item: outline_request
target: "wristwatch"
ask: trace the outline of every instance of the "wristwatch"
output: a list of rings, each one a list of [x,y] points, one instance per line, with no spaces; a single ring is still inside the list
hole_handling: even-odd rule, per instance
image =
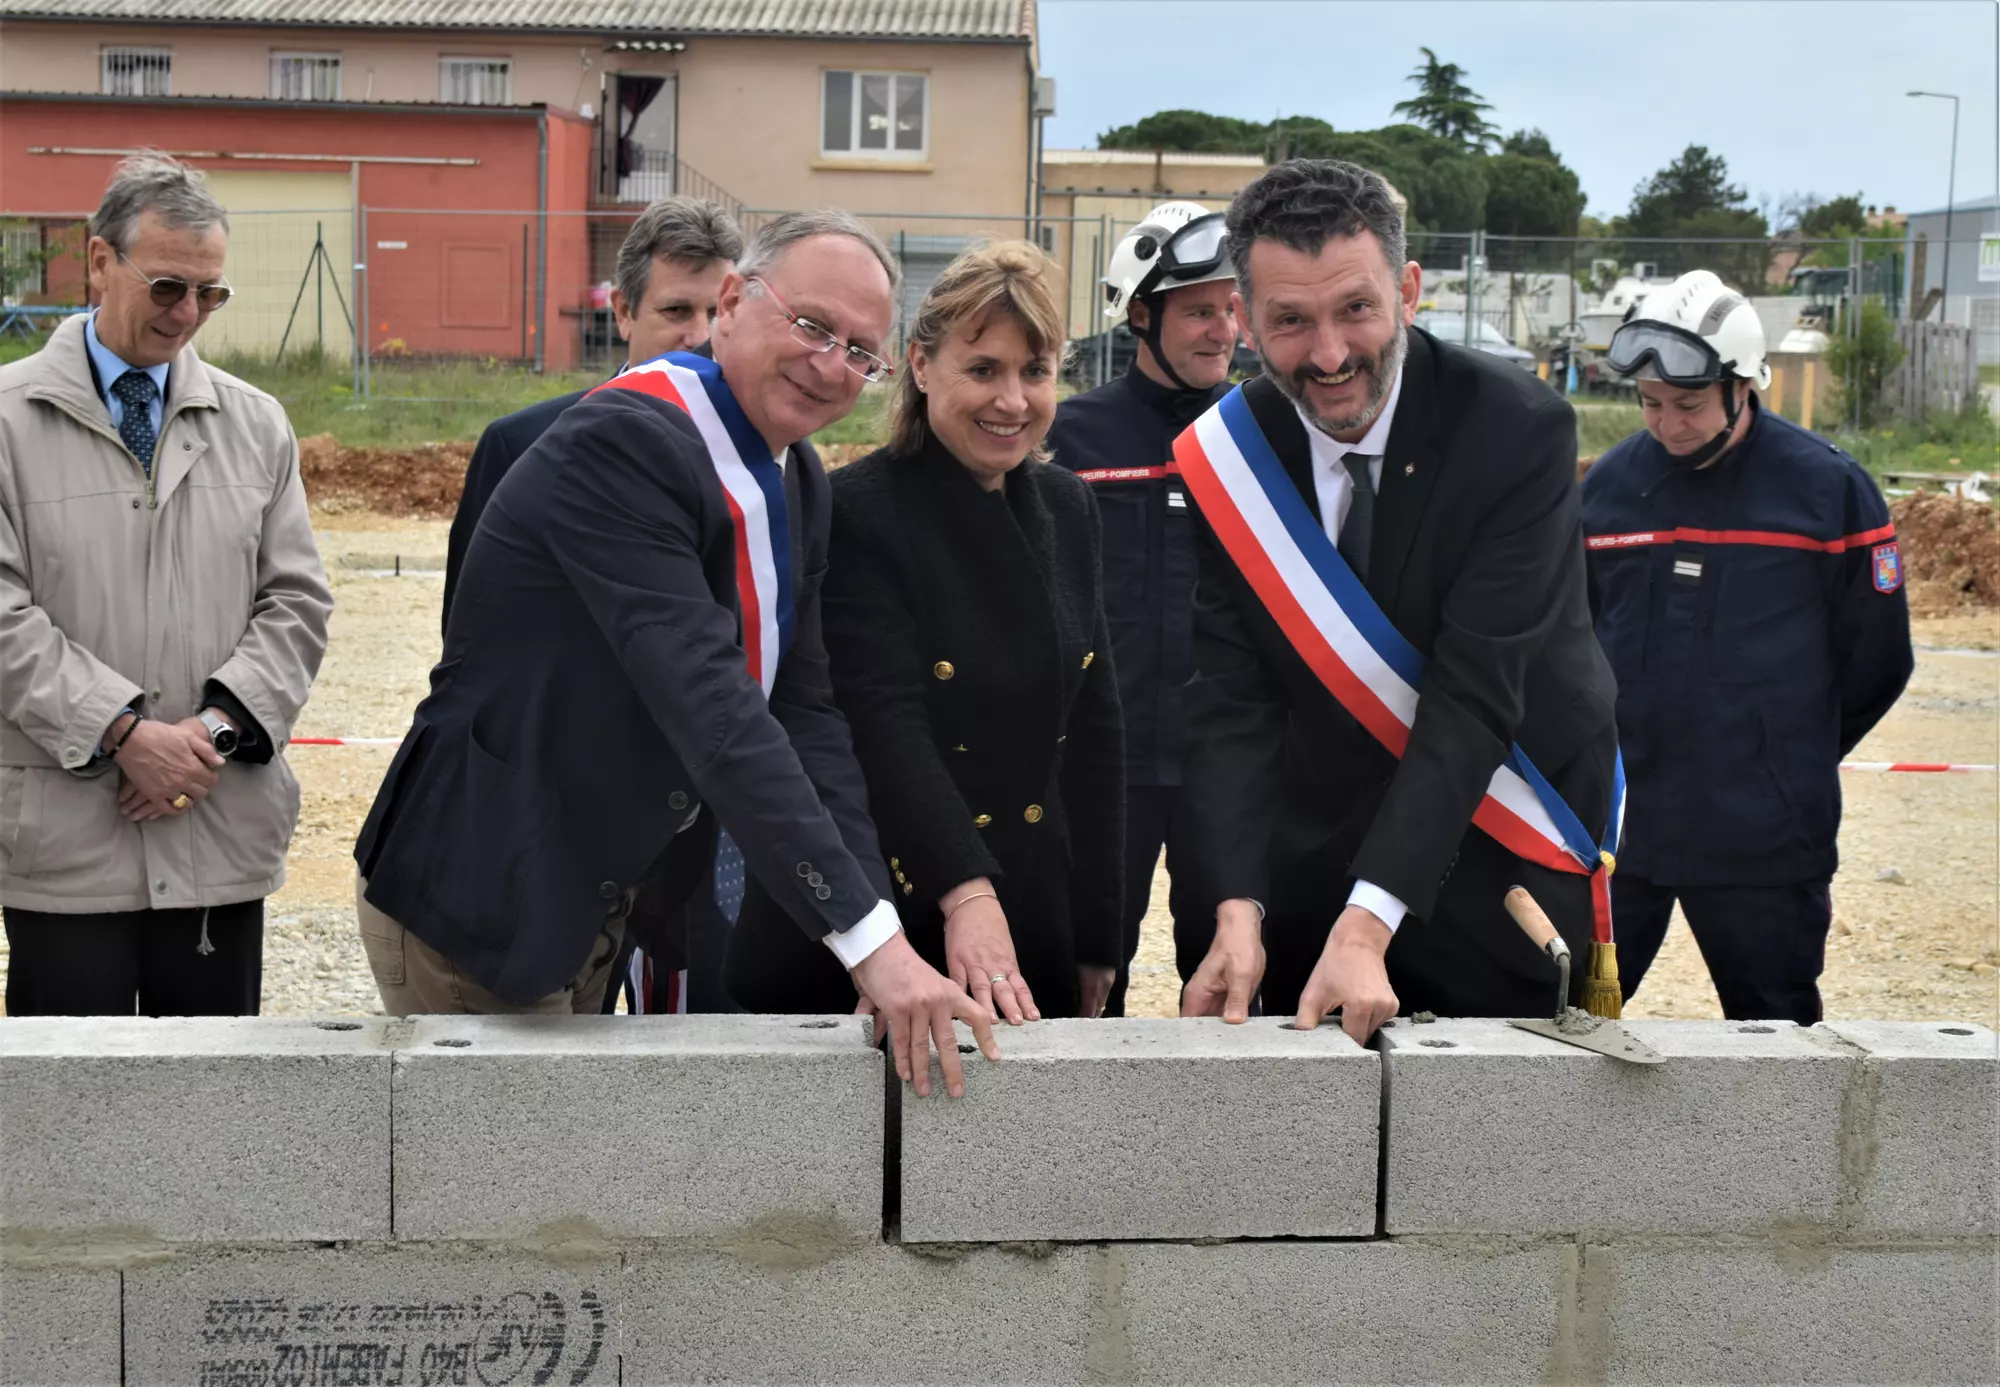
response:
[[[201,723],[207,728],[213,748],[218,754],[226,758],[232,756],[240,742],[239,733],[211,708],[204,708],[198,715]]]

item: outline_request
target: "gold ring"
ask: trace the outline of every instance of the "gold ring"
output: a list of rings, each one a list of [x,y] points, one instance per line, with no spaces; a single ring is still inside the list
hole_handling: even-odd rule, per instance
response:
[[[186,810],[192,802],[189,795],[181,792],[171,803],[171,807],[177,810]]]

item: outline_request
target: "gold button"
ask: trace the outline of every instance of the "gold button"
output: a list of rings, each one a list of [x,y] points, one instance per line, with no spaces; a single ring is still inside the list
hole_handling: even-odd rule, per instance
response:
[[[1043,808],[1037,804],[1030,804],[1024,811],[1023,816],[1026,822],[1032,824],[1040,822],[1043,816]]]
[[[1094,651],[1087,652],[1083,658],[1081,667],[1085,669],[1089,668],[1094,658]]]
[[[956,752],[962,753],[967,752],[968,748],[963,744],[957,744],[952,749]]]
[[[992,817],[988,814],[980,814],[975,817],[974,822],[975,826],[982,829],[988,826],[992,823]]]
[[[942,681],[949,681],[955,676],[955,668],[949,661],[939,661],[934,665],[933,670],[935,677]]]
[[[913,894],[914,888],[913,884],[905,883],[903,887],[904,894],[908,895]]]
[[[899,883],[906,880],[905,874],[898,870],[893,874]]]
[[[894,856],[889,859],[889,864],[893,870],[900,867],[900,860]]]

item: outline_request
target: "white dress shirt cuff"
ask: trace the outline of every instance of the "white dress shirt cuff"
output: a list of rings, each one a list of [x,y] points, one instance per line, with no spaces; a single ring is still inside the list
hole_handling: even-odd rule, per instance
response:
[[[850,971],[869,957],[900,930],[900,921],[893,903],[883,900],[859,921],[844,932],[830,932],[823,940]]]
[[[1393,935],[1408,912],[1403,902],[1386,891],[1366,881],[1357,881],[1351,891],[1347,903],[1351,906],[1359,906],[1370,911],[1382,920]]]

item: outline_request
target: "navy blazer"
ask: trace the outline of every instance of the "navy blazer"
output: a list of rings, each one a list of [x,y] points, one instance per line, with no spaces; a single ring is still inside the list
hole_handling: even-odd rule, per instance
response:
[[[1613,679],[1591,627],[1575,466],[1575,426],[1571,406],[1534,377],[1482,353],[1446,344],[1413,327],[1377,497],[1368,589],[1391,623],[1427,660],[1417,718],[1401,761],[1376,743],[1315,676],[1204,522],[1194,617],[1196,676],[1187,689],[1189,735],[1184,782],[1201,908],[1235,897],[1269,902],[1274,870],[1286,860],[1323,859],[1330,882],[1343,874],[1376,884],[1428,920],[1486,787],[1513,742],[1520,745],[1594,835],[1606,828],[1616,748]],[[1307,426],[1267,376],[1245,384],[1245,399],[1305,503],[1319,519]],[[1495,894],[1483,923],[1512,947],[1519,941]]]
[[[572,392],[533,404],[494,421],[481,434],[467,467],[462,493],[449,533],[441,617],[446,625],[466,555],[483,510],[502,479],[525,452],[543,435],[569,407],[581,400],[588,390]]]
[[[690,893],[707,868],[707,825],[680,833],[703,805],[738,841],[750,871],[812,937],[851,927],[890,894],[848,729],[833,703],[819,618],[830,520],[826,476],[809,445],[794,447],[785,470],[796,574],[794,636],[768,701],[745,665],[735,581],[735,536],[725,497],[693,421],[676,407],[638,392],[605,389],[570,407],[508,473],[486,506],[467,552],[442,658],[365,824],[355,850],[369,901],[506,1000],[525,1001],[560,989],[583,967],[609,907],[661,856],[684,859],[667,888]],[[701,834],[700,851],[680,852],[690,834]]]

